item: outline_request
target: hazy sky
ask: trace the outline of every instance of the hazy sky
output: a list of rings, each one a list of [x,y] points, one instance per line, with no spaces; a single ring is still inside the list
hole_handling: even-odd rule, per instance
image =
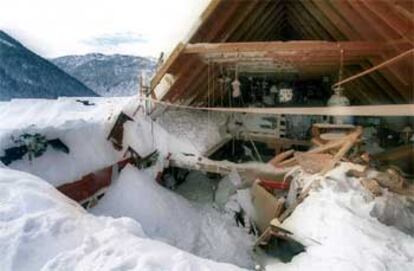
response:
[[[210,0],[0,0],[0,29],[5,31],[20,41],[30,49],[45,57],[53,57],[71,54],[81,54],[92,52],[132,54],[146,56],[158,56],[160,52],[172,50],[175,45],[187,35]]]

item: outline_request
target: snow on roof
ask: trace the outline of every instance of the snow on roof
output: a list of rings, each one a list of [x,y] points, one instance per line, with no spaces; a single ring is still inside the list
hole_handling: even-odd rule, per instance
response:
[[[130,146],[144,156],[157,149],[162,155],[188,153],[199,155],[218,143],[222,139],[219,127],[220,123],[210,118],[206,114],[193,114],[193,112],[172,112],[160,117],[158,123],[154,122],[141,111],[134,117],[134,122],[127,122],[124,126],[124,150],[116,151],[107,139],[109,133],[121,111],[131,116],[140,103],[136,97],[112,98],[93,97],[95,98],[60,98],[56,100],[38,99],[16,99],[9,102],[0,102],[0,156],[2,156],[5,149],[16,146],[14,140],[23,134],[27,133],[31,134],[38,133],[45,136],[48,140],[58,138],[69,147],[70,152],[67,154],[50,148],[41,156],[30,161],[27,158],[13,162],[9,167],[31,173],[48,181],[56,186],[77,180],[94,171],[110,166],[123,159],[126,147]]]
[[[0,156],[2,156],[5,149],[16,146],[15,140],[21,135],[26,133],[30,134],[39,133],[49,140],[58,138],[70,149],[68,154],[48,148],[45,154],[30,161],[26,158],[16,161],[9,165],[12,168],[28,172],[45,179],[56,186],[76,180],[87,174],[114,164],[122,159],[122,153],[116,151],[106,139],[112,124],[120,111],[128,104],[130,98],[61,98],[56,100],[36,99],[18,99],[0,104]],[[75,100],[84,101],[89,101],[92,105],[87,106]]]

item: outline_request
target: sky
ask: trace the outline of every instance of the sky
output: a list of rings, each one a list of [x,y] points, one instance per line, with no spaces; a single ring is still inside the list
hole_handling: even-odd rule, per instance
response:
[[[210,0],[0,0],[0,28],[35,52],[45,57],[50,58],[74,54],[84,54],[94,52],[110,54],[115,53],[158,57],[162,50],[166,53],[170,52],[178,42],[186,38],[197,23],[199,17]]]

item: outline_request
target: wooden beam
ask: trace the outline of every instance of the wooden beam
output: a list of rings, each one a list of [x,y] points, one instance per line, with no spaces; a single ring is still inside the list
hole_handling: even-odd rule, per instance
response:
[[[231,36],[230,40],[239,41],[243,40],[242,37],[243,36],[247,33],[253,28],[255,28],[255,26],[260,19],[263,12],[275,5],[275,1],[261,1],[261,2],[257,9],[254,10],[249,16],[246,20],[232,36]]]
[[[254,114],[293,115],[303,115],[336,116],[407,116],[414,117],[414,104],[384,105],[345,106],[321,107],[283,107],[261,108],[252,107],[246,108],[238,108],[234,107],[230,108],[212,107],[196,107],[173,104],[147,98],[141,98],[141,99],[150,101],[156,104],[160,104],[174,108],[178,108],[192,110],[210,111],[219,112],[225,112],[229,113],[234,112]]]
[[[411,20],[405,17],[402,13],[398,12],[395,8],[395,3],[387,1],[371,0],[358,0],[365,4],[367,8],[371,10],[387,23],[391,28],[406,39],[413,45],[414,43],[414,21],[411,15]],[[410,3],[413,4],[413,2]]]
[[[170,55],[165,63],[163,63],[161,67],[160,67],[151,81],[151,91],[153,91],[170,68],[174,63],[176,60],[180,55],[185,46],[183,43],[179,43]]]
[[[315,0],[311,0],[314,5],[339,29],[340,29],[343,34],[350,40],[363,40],[363,37],[361,36],[352,29],[347,22],[344,21],[341,16],[338,15],[333,8],[329,5],[328,5],[327,1]]]
[[[269,164],[261,163],[235,163],[228,161],[219,161],[211,160],[207,158],[203,157],[194,157],[186,157],[186,159],[174,159],[174,158],[170,160],[170,166],[190,169],[193,170],[197,170],[224,175],[229,175],[233,170],[237,171],[240,175],[245,176],[249,176],[249,179],[254,179],[258,177],[275,180],[280,180],[289,170],[289,168],[277,168]]]
[[[301,51],[308,52],[333,51],[338,52],[342,49],[346,52],[353,52],[353,51],[375,55],[388,48],[385,44],[377,42],[355,41],[343,41],[339,42],[321,41],[289,41],[285,42],[281,41],[273,41],[271,42],[248,42],[226,43],[208,43],[188,44],[182,53],[189,54],[233,53],[236,52],[276,52],[280,51],[284,52]]]
[[[236,30],[240,28],[244,21],[245,22],[249,15],[251,15],[257,7],[258,3],[259,5],[261,1],[255,0],[248,2],[248,6],[244,7],[242,11],[238,12],[238,16],[234,21],[232,25],[227,29],[227,31],[222,38],[221,42],[224,42],[229,40],[235,32]]]
[[[373,41],[371,30],[365,28],[364,33],[360,33],[362,29],[355,29],[350,25],[351,21],[354,25],[356,20],[358,21],[358,18],[353,18],[356,16],[349,13],[349,9],[345,6],[343,1],[341,0],[334,2],[335,7],[339,7],[335,4],[341,4],[341,8],[340,10],[334,8],[329,2],[329,1],[311,0],[313,4],[317,6],[317,7],[328,19],[330,21],[350,40],[365,40],[369,38]],[[381,72],[387,80],[398,90],[406,93],[412,91],[408,89],[411,88],[405,82],[401,80],[400,76],[390,69],[385,69]],[[382,61],[377,58],[373,58],[369,60],[374,66]],[[363,25],[367,23],[359,22]],[[342,16],[347,16],[346,19]],[[341,9],[344,7],[344,10]]]
[[[266,26],[273,17],[273,14],[278,13],[282,8],[282,6],[279,1],[279,3],[275,3],[261,14],[258,20],[249,31],[244,34],[241,38],[241,40],[246,41],[256,41],[260,38],[258,38],[259,31],[260,33],[263,29],[267,29]]]
[[[311,16],[317,20],[320,24],[329,34],[332,38],[334,40],[339,41],[343,40],[347,40],[347,39],[342,32],[338,30],[336,26],[332,24],[332,22],[316,7],[314,5],[311,1],[307,0],[301,0],[295,3],[302,6],[296,6],[297,9],[302,8],[306,9],[311,15]]]
[[[337,6],[337,12],[339,12],[345,16],[346,20],[350,22],[352,27],[357,31],[363,36],[365,40],[376,41],[388,41],[386,37],[384,36],[383,29],[377,29],[366,19],[369,17],[362,16],[357,10],[353,9],[349,2],[343,0],[339,1],[334,1],[330,0],[334,6]],[[401,83],[403,88],[407,89],[409,86],[409,79],[405,78],[401,72],[393,67],[389,66],[391,67],[387,67],[392,75],[396,78],[399,83]],[[389,51],[383,52],[383,56],[384,60],[385,60],[392,56],[396,53],[400,53],[406,50],[401,50],[398,45],[394,44],[389,44],[394,48],[394,52]],[[372,63],[377,66],[378,62],[374,59],[372,59]],[[412,47],[408,48],[411,49]]]
[[[336,83],[334,86],[338,86],[344,84],[348,82],[356,79],[360,77],[370,73],[374,71],[385,67],[397,61],[406,57],[412,56],[414,53],[414,48],[403,53],[388,60],[373,67],[360,73],[345,79],[341,81]]]

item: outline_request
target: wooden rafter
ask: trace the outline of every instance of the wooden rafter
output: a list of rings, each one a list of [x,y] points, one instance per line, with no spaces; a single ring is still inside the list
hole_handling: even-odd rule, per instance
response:
[[[152,90],[161,81],[165,74],[172,74],[177,79],[164,99],[199,103],[206,99],[208,88],[207,63],[219,63],[229,70],[237,63],[253,66],[257,61],[257,71],[268,72],[272,67],[278,69],[280,64],[292,64],[299,70],[300,78],[313,78],[325,75],[333,76],[338,72],[339,47],[317,49],[311,44],[306,44],[307,50],[293,47],[287,48],[270,49],[258,44],[267,41],[270,47],[274,45],[273,41],[295,38],[307,40],[344,41],[370,44],[374,47],[345,49],[344,73],[349,76],[371,67],[412,48],[414,43],[414,4],[404,0],[231,0],[213,0],[200,18],[200,25],[190,40],[191,44],[174,51],[169,59],[162,65],[151,83]],[[414,59],[408,58],[351,83],[352,93],[348,92],[355,99],[360,99],[365,103],[381,102],[396,103],[412,101],[414,70]],[[213,46],[201,48],[202,43],[219,43],[218,49]],[[251,47],[244,48],[244,43],[255,43],[260,45],[259,49]],[[214,96],[223,95],[217,87]],[[242,47],[229,48],[236,43],[241,44]],[[193,56],[202,57],[202,61],[195,61]]]

